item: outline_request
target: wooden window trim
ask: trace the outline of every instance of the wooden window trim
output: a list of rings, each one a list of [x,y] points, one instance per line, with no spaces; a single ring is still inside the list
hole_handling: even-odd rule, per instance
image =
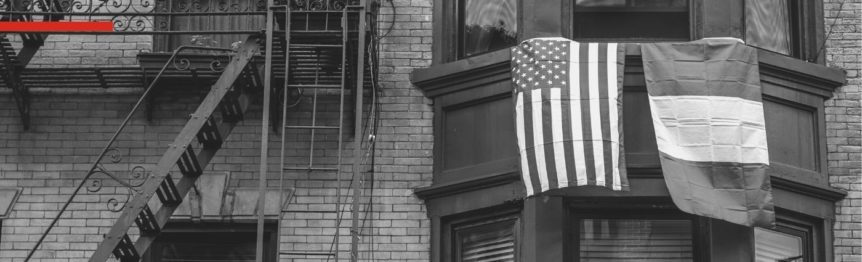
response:
[[[520,206],[505,205],[480,209],[460,214],[453,215],[442,218],[441,225],[438,232],[440,233],[440,252],[439,261],[444,262],[456,262],[461,260],[457,258],[458,251],[456,247],[459,227],[475,227],[494,224],[494,223],[513,222],[515,241],[515,260],[518,261],[520,256],[521,228],[521,210]]]

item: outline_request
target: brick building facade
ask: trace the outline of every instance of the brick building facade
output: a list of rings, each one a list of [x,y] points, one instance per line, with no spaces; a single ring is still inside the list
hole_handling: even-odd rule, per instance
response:
[[[393,0],[395,13],[384,0],[378,19],[380,34],[387,34],[380,41],[379,67],[380,123],[374,152],[373,176],[364,176],[361,216],[365,224],[361,233],[360,259],[370,261],[432,261],[432,224],[423,201],[414,195],[414,189],[431,186],[434,161],[434,113],[432,100],[411,83],[410,75],[414,69],[432,66],[432,45],[434,32],[432,26],[433,0]],[[95,87],[32,89],[30,130],[23,130],[12,98],[4,88],[0,98],[0,166],[0,187],[22,188],[20,197],[0,226],[0,261],[22,261],[68,196],[84,175],[85,171],[141,93],[139,89]],[[836,204],[833,240],[826,245],[834,250],[834,261],[858,261],[862,256],[862,128],[862,97],[862,54],[862,3],[858,0],[823,0],[824,24],[830,33],[825,49],[827,65],[845,69],[848,84],[834,91],[834,97],[826,102],[826,135],[829,184],[848,192],[847,197]],[[295,188],[295,202],[290,205],[283,221],[278,250],[327,251],[330,247],[334,230],[341,230],[341,258],[347,257],[350,224],[347,218],[335,229],[337,215],[309,212],[335,208],[334,177],[295,174],[294,180],[286,185]],[[107,204],[110,198],[125,198],[125,189],[107,180],[100,191],[80,195],[34,256],[39,261],[86,261],[118,215]],[[122,162],[109,167],[126,171],[137,165],[153,165],[203,96],[198,92],[172,91],[158,97],[151,122],[141,115],[135,116],[117,144],[125,148]],[[138,52],[152,49],[152,37],[140,35],[51,35],[28,67],[66,67],[135,65]],[[258,98],[246,120],[241,123],[204,173],[230,173],[229,188],[250,188],[256,186],[259,157],[261,107]],[[245,226],[252,217],[222,218],[197,221],[179,219],[177,223],[183,225]],[[278,170],[279,136],[270,134],[270,170]],[[307,98],[287,121],[309,120]],[[306,136],[297,135],[292,153],[301,156],[307,154]],[[269,174],[270,189],[278,188],[278,172]],[[318,257],[310,257],[307,261],[327,261]],[[281,262],[294,257],[282,256]],[[328,143],[326,151],[335,147]]]

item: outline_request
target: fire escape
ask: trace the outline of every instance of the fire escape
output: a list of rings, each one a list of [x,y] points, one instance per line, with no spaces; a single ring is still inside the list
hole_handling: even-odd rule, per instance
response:
[[[282,181],[296,178],[296,174],[332,176],[336,183],[335,210],[306,212],[324,212],[336,214],[340,228],[344,210],[350,210],[352,242],[350,259],[355,259],[358,237],[357,225],[360,176],[362,166],[364,99],[373,83],[373,57],[369,42],[373,38],[375,5],[362,0],[301,0],[257,2],[239,11],[213,4],[208,9],[189,15],[189,5],[160,0],[150,9],[138,10],[143,4],[111,9],[104,1],[52,0],[0,0],[0,18],[7,21],[67,21],[96,20],[112,17],[117,35],[155,35],[157,41],[184,34],[239,35],[247,37],[230,48],[194,45],[183,45],[170,52],[139,54],[139,66],[107,67],[32,68],[26,66],[45,40],[46,34],[20,34],[24,47],[16,53],[12,47],[10,38],[0,35],[2,80],[0,88],[10,88],[25,128],[31,128],[29,89],[74,87],[89,88],[143,88],[142,94],[98,156],[29,254],[26,261],[32,257],[82,189],[102,188],[101,179],[107,178],[129,192],[127,199],[115,202],[118,217],[88,261],[105,261],[113,257],[121,261],[138,261],[167,225],[180,204],[224,144],[236,126],[247,117],[250,106],[257,97],[263,97],[264,109],[263,130],[270,129],[281,136],[280,190],[293,192]],[[111,164],[117,162],[117,138],[122,135],[131,119],[143,111],[150,120],[156,98],[167,85],[201,86],[206,95],[160,158],[149,170],[140,166],[127,170],[111,170]],[[266,25],[264,30],[199,30],[185,31],[164,26],[173,19],[206,15],[217,16],[221,14],[263,18]],[[336,228],[330,251],[280,250],[279,256],[299,256],[338,260],[340,231]],[[337,156],[320,159],[315,152],[323,143],[337,146]],[[300,100],[310,103],[310,117],[299,118],[291,116]],[[298,157],[290,154],[287,148],[298,143],[306,143],[308,154]],[[335,112],[324,113],[320,101],[324,97],[337,100]],[[352,205],[348,209],[346,201],[348,193],[352,194]],[[277,199],[281,208],[292,199]],[[118,174],[128,171],[127,179]],[[282,222],[285,208],[277,221]],[[346,143],[352,137],[352,147]]]

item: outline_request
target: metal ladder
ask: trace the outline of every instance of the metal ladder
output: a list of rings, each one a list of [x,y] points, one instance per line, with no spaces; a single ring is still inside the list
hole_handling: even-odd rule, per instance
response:
[[[280,191],[284,192],[285,180],[287,176],[303,171],[309,174],[334,173],[337,186],[335,210],[311,210],[293,211],[281,210],[278,222],[278,235],[281,236],[282,223],[287,213],[308,213],[335,214],[336,220],[335,231],[329,251],[289,250],[279,250],[279,257],[318,258],[328,260],[339,261],[340,246],[343,198],[342,172],[344,144],[345,114],[349,113],[345,104],[348,90],[352,90],[356,96],[355,102],[354,137],[356,150],[353,156],[354,170],[354,177],[358,179],[359,150],[361,145],[362,97],[364,65],[364,31],[365,17],[363,1],[357,6],[345,6],[341,11],[327,10],[291,10],[289,6],[284,6],[284,21],[282,25],[284,32],[284,84],[280,93],[282,97],[281,120],[276,122],[281,124],[281,152]],[[290,90],[310,90],[311,111],[309,124],[288,124],[287,114],[291,104],[289,100]],[[318,133],[325,130],[337,132],[337,156],[334,163],[325,163],[315,162],[315,153]],[[307,160],[302,163],[290,163],[286,151],[290,131],[297,132],[307,132],[309,139]],[[319,99],[321,95],[338,95],[338,122],[334,125],[324,125],[319,117]],[[321,53],[341,54],[337,68],[340,73],[336,84],[331,78],[327,81],[321,80],[320,72],[324,71],[324,66],[331,68],[332,64],[321,63]],[[340,36],[340,43],[329,42],[325,43],[299,42],[295,34],[311,32],[327,32]],[[323,17],[326,22],[322,30],[311,29],[308,22],[312,16]],[[291,70],[302,66],[310,67],[314,72],[312,77],[301,78],[292,76],[298,70]],[[355,17],[357,21],[355,42],[352,46],[350,17]],[[331,30],[330,18],[340,15],[340,25],[338,30]],[[304,17],[305,24],[296,26],[290,22],[293,16]],[[302,54],[306,54],[301,61],[290,62],[292,58],[296,58]],[[356,54],[355,67],[351,65],[350,54]],[[315,59],[309,59],[308,53],[315,54]],[[280,199],[281,204],[294,199]],[[358,213],[355,207],[350,213]],[[351,185],[357,188],[358,182]],[[350,89],[352,80],[356,81]],[[290,198],[298,197],[292,193]],[[354,245],[350,253],[356,249]]]
[[[151,174],[151,178],[145,181],[140,190],[125,206],[121,215],[116,221],[89,261],[94,262],[104,262],[112,255],[121,261],[139,261],[142,253],[149,248],[185,196],[236,125],[241,121],[249,106],[253,93],[261,87],[259,76],[256,66],[250,62],[259,52],[260,46],[258,36],[251,36],[242,44],[208,94],[164,154]],[[161,207],[156,210],[151,209],[147,202],[156,194],[161,202]],[[140,236],[134,243],[128,233],[134,223],[140,230]],[[178,182],[174,181],[169,171],[176,165],[182,174]],[[202,145],[200,150],[195,150],[191,145],[195,139]],[[214,114],[218,108],[221,114]]]

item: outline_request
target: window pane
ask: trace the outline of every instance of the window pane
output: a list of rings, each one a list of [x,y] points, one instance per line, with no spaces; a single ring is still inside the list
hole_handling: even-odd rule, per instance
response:
[[[159,256],[159,261],[168,262],[172,261],[179,262],[203,262],[226,261],[255,261],[255,251],[256,244],[255,233],[250,232],[246,233],[174,233],[158,240],[158,249],[154,255]]]
[[[781,261],[804,262],[802,250],[804,250],[803,241],[801,237],[767,229],[755,228],[755,253],[757,262],[770,262]]]
[[[745,2],[746,32],[746,40],[747,44],[780,53],[787,55],[791,55],[791,26],[789,14],[789,0],[750,0]]]
[[[512,46],[516,44],[517,30],[517,0],[463,0],[463,6],[462,50],[463,56],[469,56]]]
[[[635,41],[644,40],[689,40],[689,9],[687,0],[646,0],[642,1],[632,0],[575,0],[573,19],[574,37],[579,40]]]
[[[618,219],[582,219],[580,225],[579,255],[582,262],[591,261],[693,261],[692,222],[688,220],[662,220]]]
[[[459,246],[456,248],[458,261],[465,262],[515,261],[515,236],[514,232],[515,219],[486,224],[464,227],[456,229],[457,242]]]

